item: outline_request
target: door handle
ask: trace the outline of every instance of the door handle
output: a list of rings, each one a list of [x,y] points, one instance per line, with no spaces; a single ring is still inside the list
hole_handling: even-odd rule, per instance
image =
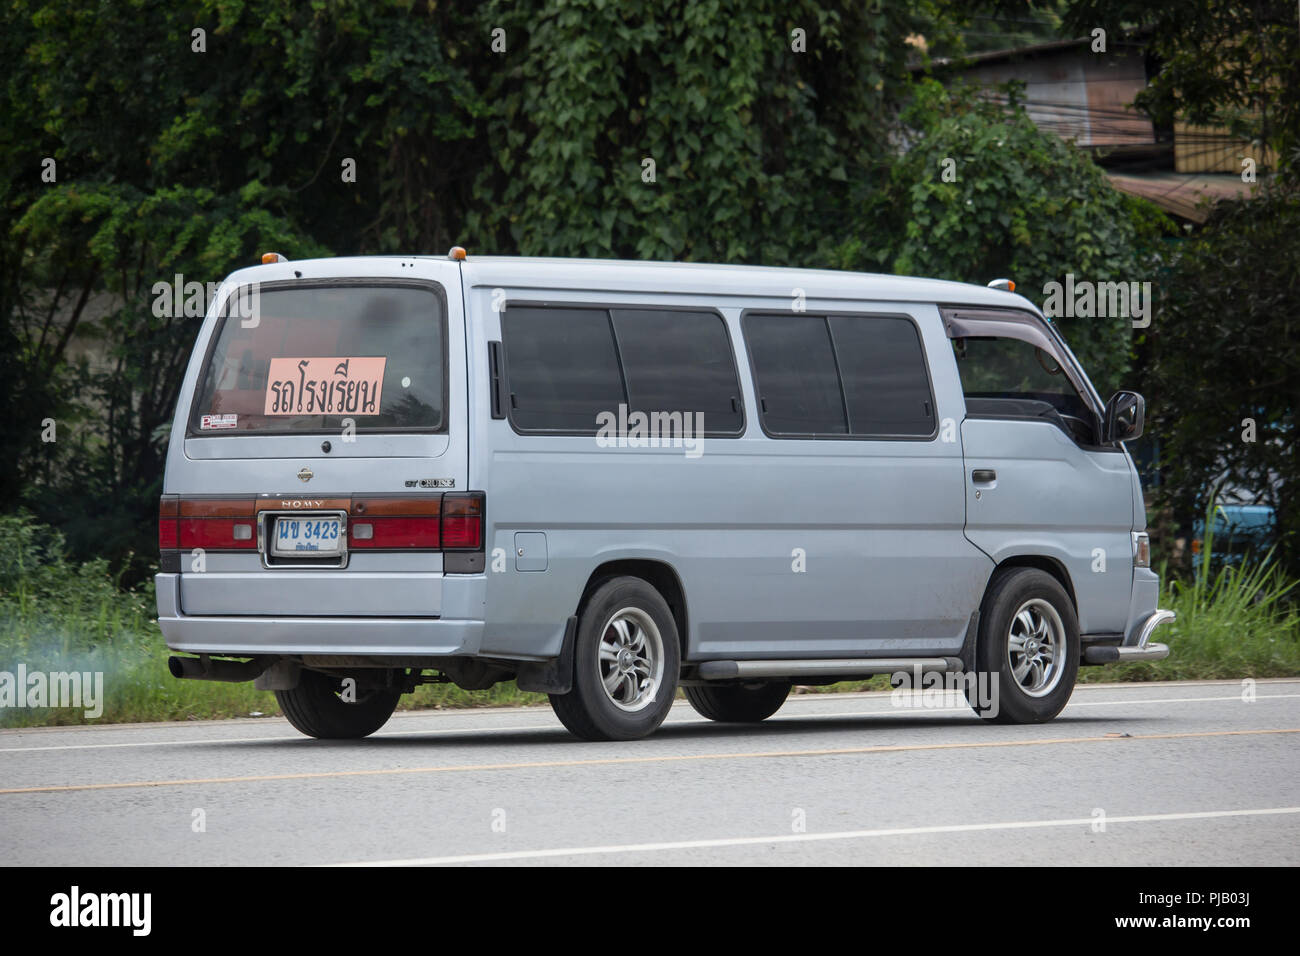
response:
[[[972,471],[972,480],[976,483],[990,483],[996,480],[996,472],[992,469],[976,469]]]

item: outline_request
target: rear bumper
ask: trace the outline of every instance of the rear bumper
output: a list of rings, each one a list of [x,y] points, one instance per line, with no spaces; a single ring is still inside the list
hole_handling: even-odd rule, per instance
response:
[[[241,655],[331,655],[460,657],[477,655],[483,628],[482,622],[372,618],[360,619],[320,618],[214,617],[159,617],[159,623],[170,650],[198,654]]]
[[[1174,612],[1158,608],[1159,590],[1159,576],[1148,568],[1134,568],[1129,614],[1122,639],[1115,644],[1097,644],[1084,648],[1084,662],[1090,664],[1161,660],[1171,655],[1168,645],[1150,642],[1153,632],[1160,626],[1175,619]]]
[[[159,624],[169,649],[187,653],[227,655],[324,655],[477,656],[480,650],[484,625],[481,620],[396,617],[302,617],[185,615],[180,611],[177,574],[160,574],[155,577]]]
[[[1159,576],[1148,568],[1135,568],[1134,579],[1128,626],[1121,646],[1115,649],[1121,662],[1160,660],[1169,657],[1170,651],[1167,645],[1149,642],[1152,634],[1159,626],[1173,621],[1176,617],[1175,612],[1158,608],[1159,588]]]
[[[1085,661],[1090,664],[1102,664],[1120,662],[1151,661],[1165,659],[1170,655],[1170,649],[1166,644],[1150,642],[1150,637],[1158,626],[1176,620],[1175,612],[1158,608],[1138,622],[1138,626],[1131,632],[1136,638],[1134,642],[1118,646],[1089,646],[1084,653]]]

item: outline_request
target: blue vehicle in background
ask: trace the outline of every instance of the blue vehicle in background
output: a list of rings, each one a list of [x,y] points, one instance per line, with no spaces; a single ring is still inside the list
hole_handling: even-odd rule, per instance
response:
[[[1261,558],[1278,542],[1279,530],[1275,508],[1264,500],[1267,495],[1236,487],[1214,489],[1213,485],[1205,490],[1215,501],[1208,543],[1205,516],[1198,517],[1189,527],[1183,524],[1177,537],[1189,542],[1192,568],[1198,568],[1207,545],[1216,558],[1227,564],[1240,565],[1249,555]],[[1129,448],[1145,489],[1154,489],[1160,485],[1160,444],[1157,436],[1145,436]]]
[[[1233,493],[1220,494],[1215,505],[1210,529],[1210,550],[1226,564],[1240,564],[1250,555],[1257,557],[1264,555],[1277,540],[1278,529],[1275,509],[1270,505],[1258,503]],[[1194,522],[1191,547],[1193,568],[1199,567],[1202,552],[1206,549],[1207,532],[1206,521],[1202,518]]]

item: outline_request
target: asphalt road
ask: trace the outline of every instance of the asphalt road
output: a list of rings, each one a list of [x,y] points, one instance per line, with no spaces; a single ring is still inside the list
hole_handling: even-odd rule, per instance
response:
[[[321,742],[302,737],[280,718],[0,731],[0,860],[8,865],[486,863],[549,865],[796,864],[984,865],[988,864],[1293,865],[1300,863],[1300,680],[1260,681],[1247,701],[1240,681],[1082,686],[1058,720],[1038,727],[983,724],[965,706],[899,708],[888,694],[794,695],[773,719],[752,727],[706,722],[681,701],[654,737],[632,743],[581,743],[567,735],[547,707],[397,714],[379,734],[361,742]]]

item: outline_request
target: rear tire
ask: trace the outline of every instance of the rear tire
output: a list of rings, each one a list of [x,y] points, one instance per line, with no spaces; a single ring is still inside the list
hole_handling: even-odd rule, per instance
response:
[[[357,681],[355,689],[356,702],[345,702],[341,696],[344,677],[303,669],[300,673],[298,685],[293,690],[275,690],[276,698],[285,716],[296,729],[309,736],[324,739],[354,739],[366,737],[382,727],[392,715],[400,698],[400,690],[367,685]]]
[[[679,675],[679,638],[675,621],[667,604],[657,590],[641,578],[626,576],[609,580],[596,589],[582,610],[575,637],[573,686],[569,694],[550,694],[550,703],[558,718],[571,733],[585,740],[631,740],[648,736],[663,722],[673,702]]]
[[[774,681],[755,685],[736,684],[712,686],[689,686],[684,689],[688,701],[699,714],[713,721],[739,723],[757,723],[773,715],[783,705],[791,689],[791,683],[783,681]]]
[[[1026,724],[1048,722],[1059,714],[1072,695],[1080,660],[1080,638],[1077,617],[1068,594],[1056,578],[1041,569],[1013,568],[996,572],[982,605],[976,654],[978,685],[964,687],[968,701],[982,718],[999,723]]]

